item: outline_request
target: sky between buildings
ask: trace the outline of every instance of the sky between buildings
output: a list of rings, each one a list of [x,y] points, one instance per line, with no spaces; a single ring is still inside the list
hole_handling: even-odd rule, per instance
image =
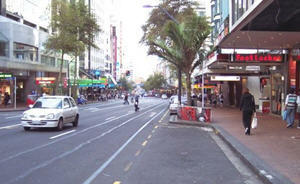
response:
[[[154,72],[156,68],[156,66],[159,62],[158,58],[154,56],[147,56],[147,47],[139,43],[140,40],[143,34],[141,27],[147,20],[149,16],[151,9],[147,8],[143,8],[143,5],[157,5],[159,2],[159,0],[120,0],[120,16],[123,22],[123,35],[124,57],[124,62],[131,64],[133,67],[134,73],[133,71],[134,78],[138,77],[142,77],[146,80],[148,76]]]

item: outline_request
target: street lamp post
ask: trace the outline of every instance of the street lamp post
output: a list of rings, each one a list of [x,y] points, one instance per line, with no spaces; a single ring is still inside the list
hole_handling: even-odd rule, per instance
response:
[[[178,100],[181,105],[181,95],[182,81],[182,77],[181,79],[182,72],[181,67],[177,65],[178,73]],[[157,7],[162,11],[173,21],[177,24],[179,24],[179,22],[170,14],[169,13],[165,8],[163,8],[160,6],[144,5],[143,8],[152,8]]]

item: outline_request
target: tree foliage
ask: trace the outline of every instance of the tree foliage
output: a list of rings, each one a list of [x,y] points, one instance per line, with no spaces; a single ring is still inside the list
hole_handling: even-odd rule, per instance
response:
[[[133,84],[129,81],[125,78],[127,77],[122,77],[119,79],[119,83],[122,88],[122,90],[129,91],[133,89]]]
[[[188,102],[190,105],[191,101],[190,97],[191,95],[191,75],[194,69],[202,63],[204,54],[202,53],[205,39],[207,38],[210,33],[210,28],[208,23],[205,17],[198,16],[193,9],[192,6],[188,6],[185,8],[177,8],[179,10],[175,17],[179,17],[179,23],[172,21],[166,21],[161,28],[160,25],[162,24],[156,26],[144,27],[149,29],[144,30],[144,37],[141,39],[147,39],[143,42],[148,46],[149,50],[148,54],[155,55],[171,63],[182,70],[186,76],[186,81],[188,97]],[[149,19],[151,21],[151,15]],[[153,32],[153,35],[149,34]]]
[[[64,0],[53,0],[51,4],[51,23],[52,33],[48,39],[45,45],[47,49],[55,51],[61,53],[61,58],[60,69],[58,77],[56,81],[55,94],[61,93],[58,90],[62,83],[62,72],[65,54],[74,55],[76,59],[77,56],[84,52],[85,48],[89,45],[93,47],[97,47],[94,43],[94,39],[93,39],[100,30],[99,26],[96,21],[95,17],[89,13],[88,8],[85,4],[83,0],[69,2]]]
[[[167,84],[167,82],[163,75],[160,73],[154,73],[154,74],[149,76],[149,77],[144,84],[144,89],[148,91],[148,90],[159,89],[164,88]]]

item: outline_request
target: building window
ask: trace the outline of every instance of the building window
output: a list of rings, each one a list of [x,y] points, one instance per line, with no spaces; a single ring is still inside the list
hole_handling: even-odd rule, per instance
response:
[[[37,55],[38,49],[35,47],[23,44],[18,43],[14,43],[14,47],[13,54],[16,59],[24,60],[27,61],[31,61],[35,62],[38,61],[38,57]]]
[[[0,56],[3,56],[8,57],[8,41],[5,37],[1,35],[1,32],[0,34]]]
[[[55,67],[55,58],[53,57],[42,55],[41,58],[41,63],[49,66]]]
[[[7,58],[8,54],[8,42],[2,41],[0,39],[0,56],[6,56]]]

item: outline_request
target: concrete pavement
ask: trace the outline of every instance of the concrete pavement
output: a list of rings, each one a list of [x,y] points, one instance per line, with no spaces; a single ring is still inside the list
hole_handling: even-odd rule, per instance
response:
[[[280,184],[300,183],[300,130],[295,127],[287,130],[285,122],[280,117],[270,114],[266,115],[258,114],[258,120],[259,124],[257,129],[252,130],[251,136],[246,136],[244,133],[244,129],[242,125],[242,116],[240,110],[233,108],[213,108],[213,123],[203,123],[179,120],[174,116],[170,118],[170,123],[200,126],[207,126],[212,127],[215,131],[241,158],[245,163],[267,183]]]

